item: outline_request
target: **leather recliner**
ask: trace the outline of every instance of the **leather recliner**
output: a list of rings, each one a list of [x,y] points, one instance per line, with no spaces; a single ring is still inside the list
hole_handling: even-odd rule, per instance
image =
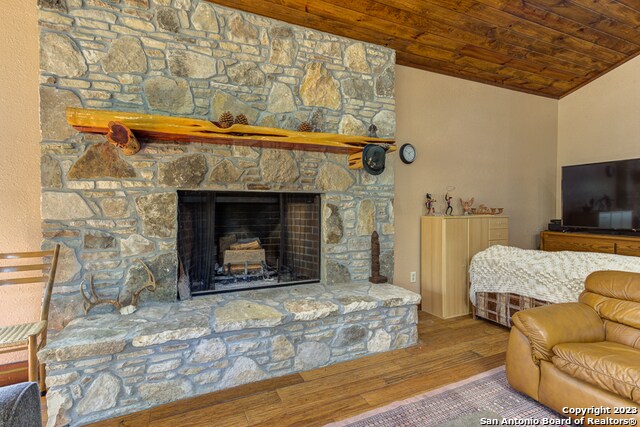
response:
[[[585,283],[585,291],[580,295],[578,303],[555,304],[522,311],[514,315],[509,340],[506,365],[507,379],[512,387],[568,418],[590,418],[601,422],[607,419],[634,419],[640,423],[640,274],[614,271],[599,271],[588,276]],[[576,413],[576,408],[586,409],[602,407],[609,408],[609,412],[601,415]],[[615,414],[616,408],[626,408],[624,413]]]

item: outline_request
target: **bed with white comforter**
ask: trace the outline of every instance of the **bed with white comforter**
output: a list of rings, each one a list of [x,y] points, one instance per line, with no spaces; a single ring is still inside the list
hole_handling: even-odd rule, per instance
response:
[[[584,288],[584,280],[590,273],[601,270],[614,270],[640,272],[640,257],[588,252],[573,252],[569,251],[551,252],[535,250],[528,250],[497,245],[489,248],[475,255],[471,261],[469,273],[471,282],[470,299],[476,308],[487,305],[485,300],[477,301],[477,295],[493,295],[490,310],[507,318],[505,322],[493,318],[489,319],[505,324],[509,323],[510,313],[494,306],[496,301],[495,294],[515,295],[542,302],[552,303],[575,302]],[[509,298],[500,300],[505,302]]]

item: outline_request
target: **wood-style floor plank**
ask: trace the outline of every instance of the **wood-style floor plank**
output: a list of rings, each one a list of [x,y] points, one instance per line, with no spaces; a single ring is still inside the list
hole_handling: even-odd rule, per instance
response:
[[[274,391],[269,391],[264,393],[254,394],[249,396],[187,412],[183,412],[161,419],[151,420],[150,425],[154,427],[195,426],[216,426],[228,424],[231,425],[249,425],[246,418],[245,413],[246,408],[268,406],[281,402],[278,394]]]
[[[408,377],[405,381],[393,384],[374,392],[364,394],[363,397],[369,404],[375,407],[381,406],[398,400],[402,400],[467,378],[497,367],[503,365],[505,360],[506,352],[502,352],[493,356],[481,359],[474,360],[460,364],[456,364],[453,369],[450,367],[437,369],[428,371],[421,375],[415,375]]]
[[[24,382],[28,380],[28,365],[26,361],[22,361],[4,365],[0,365],[0,387],[3,386]],[[16,372],[6,373],[18,369],[22,369]]]
[[[504,364],[508,333],[506,328],[467,316],[443,321],[420,311],[418,330],[420,343],[410,348],[384,353],[305,372],[272,379],[167,404],[134,414],[93,424],[94,427],[130,426],[140,427],[251,426],[321,426],[329,422],[336,421],[461,380]]]
[[[261,381],[245,385],[241,387],[237,387],[188,399],[170,403],[150,409],[150,421],[162,420],[162,419],[184,413],[214,406],[246,397],[262,393],[266,393],[295,384],[301,383],[305,380],[298,374],[294,374],[267,380]]]
[[[100,422],[99,425],[102,427],[144,427],[149,426],[149,410],[143,411],[114,418]],[[46,418],[43,423],[46,424]]]

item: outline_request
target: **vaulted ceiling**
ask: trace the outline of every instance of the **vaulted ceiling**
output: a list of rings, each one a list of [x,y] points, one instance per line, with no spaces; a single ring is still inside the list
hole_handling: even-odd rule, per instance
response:
[[[640,53],[640,0],[333,0],[210,0],[214,3],[346,37],[390,47],[397,51],[397,63],[404,65],[554,98],[566,95]]]

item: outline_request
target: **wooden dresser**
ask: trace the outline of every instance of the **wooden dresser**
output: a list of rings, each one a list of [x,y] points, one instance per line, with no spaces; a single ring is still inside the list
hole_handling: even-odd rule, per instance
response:
[[[508,245],[509,239],[509,219],[505,216],[477,215],[473,216],[422,216],[421,221],[421,280],[422,310],[441,318],[449,318],[470,314],[468,269],[471,258],[477,253],[495,244]]]
[[[568,251],[595,252],[634,256],[640,256],[640,237],[636,237],[579,233],[542,231],[541,236],[541,249],[547,251]]]

